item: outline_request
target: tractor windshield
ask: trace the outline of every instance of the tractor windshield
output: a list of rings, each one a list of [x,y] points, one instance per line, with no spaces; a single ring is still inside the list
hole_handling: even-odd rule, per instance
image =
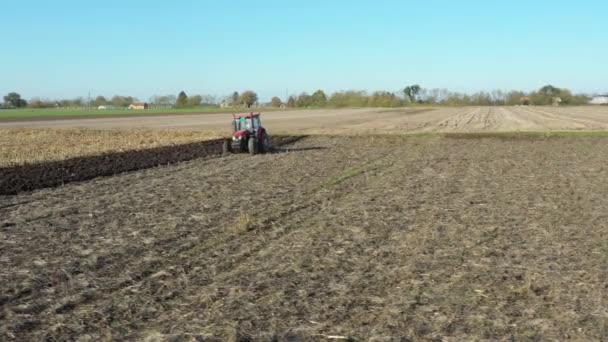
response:
[[[246,130],[247,128],[247,130],[251,128],[251,119],[244,118],[240,118],[235,120],[235,131]]]
[[[235,120],[235,131],[257,129],[260,125],[259,117],[255,116],[257,117],[249,118],[242,117]]]

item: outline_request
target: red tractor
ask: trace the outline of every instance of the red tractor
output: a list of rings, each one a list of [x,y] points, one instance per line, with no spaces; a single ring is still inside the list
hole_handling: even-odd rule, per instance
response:
[[[248,152],[252,155],[259,153],[269,152],[271,148],[270,141],[265,128],[261,125],[260,113],[256,114],[251,113],[238,116],[233,114],[233,128],[232,139],[224,141],[223,150],[224,153],[235,152]]]

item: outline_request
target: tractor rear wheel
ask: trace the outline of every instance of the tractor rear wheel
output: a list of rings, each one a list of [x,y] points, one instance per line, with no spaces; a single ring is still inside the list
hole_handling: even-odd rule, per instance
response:
[[[254,155],[258,153],[258,142],[256,138],[252,137],[248,139],[248,150],[250,154],[250,155]]]
[[[259,151],[262,153],[267,153],[271,152],[271,148],[270,141],[268,135],[264,133],[262,138],[259,144]]]

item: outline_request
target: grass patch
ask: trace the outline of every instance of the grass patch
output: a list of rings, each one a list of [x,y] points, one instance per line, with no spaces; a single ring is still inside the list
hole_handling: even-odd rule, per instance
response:
[[[335,186],[340,184],[349,179],[362,174],[370,170],[371,169],[359,168],[352,168],[354,169],[350,169],[343,173],[337,176],[332,178],[325,183],[323,187],[331,186]]]

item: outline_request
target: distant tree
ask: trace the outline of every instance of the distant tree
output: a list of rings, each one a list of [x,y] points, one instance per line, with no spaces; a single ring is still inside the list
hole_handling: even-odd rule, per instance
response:
[[[239,94],[236,90],[232,95],[231,102],[232,105],[235,106],[239,104],[240,95]]]
[[[217,104],[218,100],[216,96],[210,95],[202,95],[202,105],[213,105]]]
[[[316,90],[311,96],[311,97],[310,101],[312,106],[319,107],[323,107],[327,105],[327,97],[325,93],[321,90]]]
[[[443,102],[447,97],[448,93],[447,89],[443,89],[435,88],[433,89],[423,89],[421,90],[421,94],[419,96],[419,101],[430,104],[439,104]]]
[[[4,96],[4,101],[8,108],[9,107],[20,108],[28,106],[27,105],[27,101],[21,98],[21,95],[15,92],[12,92]]]
[[[84,106],[85,101],[84,100],[82,97],[78,97],[71,100],[70,101],[71,106],[77,107],[81,107]]]
[[[486,92],[483,91],[472,94],[470,97],[470,105],[485,106],[490,106],[494,104],[491,95]]]
[[[591,99],[592,98],[588,95],[584,94],[576,94],[578,95],[573,95],[573,96],[568,104],[571,105],[576,105],[578,106],[583,105],[587,105]]]
[[[28,104],[28,107],[33,108],[50,108],[55,107],[55,102],[48,100],[44,100],[36,97],[31,99]]]
[[[201,95],[195,95],[187,98],[187,106],[190,107],[196,107],[201,105],[203,98]]]
[[[131,96],[126,96],[114,95],[111,100],[111,104],[116,107],[127,107],[137,101],[137,98],[135,98]]]
[[[492,101],[494,105],[504,105],[506,101],[506,95],[502,90],[496,89],[498,90],[493,90],[491,93]]]
[[[118,107],[122,107],[124,103],[124,99],[122,96],[116,95],[112,97],[111,102],[113,106]]]
[[[107,103],[107,101],[105,97],[103,96],[97,96],[95,100],[94,99],[94,104],[95,106],[99,106],[106,105]]]
[[[175,95],[168,95],[160,96],[156,95],[151,98],[149,101],[155,105],[164,106],[172,106],[176,104],[177,98]]]
[[[331,95],[328,104],[333,107],[365,107],[369,105],[369,97],[366,92],[362,91],[339,91],[341,92],[336,92]]]
[[[291,108],[295,108],[296,106],[296,100],[294,96],[290,96],[287,102],[287,107]]]
[[[541,88],[537,91],[532,92],[529,96],[531,104],[536,105],[549,105],[553,104],[556,98],[571,97],[570,91],[566,89],[562,89],[555,87],[551,85],[546,85]]]
[[[312,105],[312,97],[308,94],[304,92],[299,95],[296,100],[296,107],[308,107]]]
[[[184,91],[181,91],[178,96],[177,98],[176,105],[179,108],[184,108],[188,106],[188,97]]]
[[[419,93],[420,93],[421,89],[422,88],[418,85],[411,85],[413,86],[409,86],[405,87],[403,91],[406,98],[408,98],[411,103],[416,102],[416,98]]]
[[[240,95],[239,99],[241,103],[245,104],[246,107],[249,108],[256,103],[257,103],[258,99],[258,95],[254,92],[249,90],[244,92]]]
[[[280,107],[282,103],[281,99],[280,98],[275,96],[271,100],[271,105],[274,107]]]
[[[393,107],[397,103],[396,99],[396,95],[390,92],[384,91],[378,91],[373,93],[369,100],[369,106],[374,107]]]
[[[520,104],[525,105],[529,105],[529,99],[526,94],[522,91],[516,91],[515,90],[508,92],[505,96],[505,105],[512,106],[518,105]]]
[[[538,92],[547,96],[555,96],[559,95],[562,90],[559,88],[555,87],[551,85],[545,85],[547,86],[543,86]]]

